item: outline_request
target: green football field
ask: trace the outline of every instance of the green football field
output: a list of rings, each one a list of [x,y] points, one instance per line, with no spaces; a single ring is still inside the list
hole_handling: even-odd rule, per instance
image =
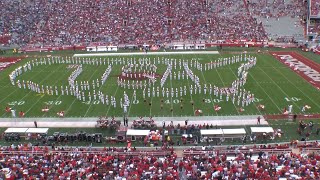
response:
[[[255,99],[253,103],[243,108],[244,112],[239,112],[240,106],[231,102],[231,100],[227,101],[225,96],[221,99],[209,93],[193,94],[191,96],[189,92],[181,97],[161,97],[146,97],[144,100],[141,89],[136,90],[136,100],[133,102],[133,90],[118,86],[117,79],[121,72],[122,64],[113,65],[111,73],[103,86],[96,87],[96,92],[99,91],[110,96],[114,96],[118,101],[122,98],[125,90],[130,100],[127,115],[132,117],[141,116],[147,117],[152,116],[194,116],[195,109],[202,109],[203,115],[212,116],[239,115],[282,114],[283,109],[289,105],[293,105],[293,113],[302,114],[301,107],[307,104],[312,108],[304,113],[311,114],[320,112],[320,100],[319,91],[287,67],[268,54],[255,54],[253,53],[249,55],[257,58],[257,65],[248,70],[247,81],[244,88],[254,94]],[[11,113],[5,112],[5,107],[9,107],[16,110],[17,113],[23,111],[26,117],[57,117],[57,112],[64,111],[66,117],[87,117],[110,116],[123,116],[123,110],[118,102],[116,108],[110,105],[102,104],[99,100],[85,101],[79,100],[73,96],[64,94],[59,91],[59,95],[51,95],[38,93],[12,85],[9,79],[9,74],[16,68],[36,58],[26,58],[15,65],[11,66],[0,73],[0,113],[1,117],[11,117]],[[16,80],[31,81],[40,85],[49,86],[68,86],[68,78],[75,69],[68,64],[48,64],[33,67],[31,71],[24,72],[22,75],[17,77]],[[232,82],[236,80],[237,76],[237,70],[242,62],[237,63],[204,71],[200,71],[195,68],[190,68],[194,74],[200,78],[200,83],[202,87],[206,84],[216,85],[218,87],[230,87]],[[182,55],[164,55],[132,56],[100,57],[103,59],[114,59],[119,58],[130,59],[149,58],[152,60],[166,58],[172,59],[197,60],[202,64],[209,63],[220,58],[236,56],[231,54],[213,55],[206,54],[198,55]],[[108,66],[106,65],[90,65],[84,64],[82,73],[75,80],[79,82],[100,79]],[[189,79],[180,80],[168,78],[164,85],[165,88],[172,89],[178,88],[185,86],[189,87],[193,82]],[[167,66],[163,64],[157,64],[157,74],[163,75],[166,70]],[[214,111],[213,106],[218,104],[222,109],[218,112]],[[265,105],[265,110],[261,111],[256,107],[260,104]],[[46,112],[40,111],[47,105],[50,111]],[[160,86],[160,77],[155,83],[155,87]],[[87,60],[101,59],[99,57],[92,57]],[[173,69],[172,72],[183,71]]]

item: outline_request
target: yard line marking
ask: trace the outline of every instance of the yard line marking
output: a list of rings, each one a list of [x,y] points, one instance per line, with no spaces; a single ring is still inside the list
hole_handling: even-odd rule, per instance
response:
[[[66,111],[65,109],[65,114],[67,114],[67,113],[73,105],[77,99],[76,96],[73,101],[69,106],[67,109]]]
[[[291,83],[293,82],[289,80],[281,71],[277,70],[286,80],[287,78],[287,82],[288,82],[298,89],[303,95],[304,93],[304,96],[308,98],[310,100],[316,105],[319,107],[320,107],[320,105],[316,103],[316,102],[311,99],[313,98],[311,98],[305,94],[302,90],[293,83]],[[275,67],[274,69],[276,69]],[[301,112],[301,109],[300,110]]]
[[[58,99],[57,97],[55,101],[58,101],[62,95],[60,92],[60,96],[59,94]],[[53,104],[49,106],[49,109],[53,106],[55,105]],[[45,114],[46,116],[46,113],[45,112],[42,116],[43,118]],[[75,96],[73,97],[76,99],[77,99]],[[72,105],[74,102],[73,100]],[[64,96],[66,96],[65,94]],[[59,72],[59,71],[58,70],[58,72]],[[69,88],[69,87],[68,86],[68,88]],[[66,112],[66,111],[65,110],[65,112]]]
[[[280,111],[281,111],[281,107],[280,109],[279,107],[273,100],[269,95],[262,87],[260,84],[260,83],[257,82],[259,81],[256,81],[253,77],[251,73],[248,73],[252,78],[255,82],[257,84],[258,84],[258,85],[269,98],[272,102],[278,109]],[[221,53],[220,56],[222,57]],[[258,64],[258,61],[257,62]]]
[[[76,96],[70,105],[67,109],[65,112],[64,110],[65,114],[67,114],[67,113],[71,108],[76,101],[78,100]],[[93,76],[96,72],[98,69],[97,67],[96,69],[92,74],[90,77],[89,82],[91,80]],[[90,105],[87,111],[88,111],[92,104],[90,104]],[[84,115],[83,117],[85,117]],[[102,88],[102,85],[101,86]]]
[[[13,87],[16,87],[16,90],[13,91],[3,99],[0,101],[0,104],[5,100],[12,94],[19,90],[21,90],[21,89],[15,86]],[[44,71],[38,71],[40,72],[31,77],[31,79],[32,79],[37,76],[42,72]],[[12,85],[10,86],[11,83],[9,82],[8,85],[5,85],[9,87],[9,86],[12,87]],[[43,70],[49,67],[50,66],[45,66],[47,67],[43,68]]]
[[[259,111],[260,115],[262,115],[262,113],[256,105],[256,102],[253,101],[253,103],[256,109]],[[234,70],[233,72],[230,66],[228,66],[230,70],[235,77],[236,79],[237,77],[237,76],[234,72]],[[248,69],[248,73],[249,75],[249,71]]]
[[[94,70],[94,74],[93,72],[89,80],[91,82],[92,77],[98,72],[96,71],[100,68],[97,67],[95,71]],[[93,103],[90,103],[89,107],[86,112],[84,116],[85,118],[87,114],[92,106]],[[101,84],[98,91],[95,93],[98,93],[101,89],[103,86],[102,84]],[[101,101],[101,99],[98,100]]]
[[[211,95],[210,96],[211,102],[213,106],[209,109],[211,110],[212,107],[213,109],[214,104],[213,97],[212,99],[212,94],[210,94],[210,91],[211,91],[210,89],[208,93]],[[203,72],[201,70],[201,73],[206,85],[207,85],[207,89],[208,88],[208,84],[206,80]],[[215,114],[218,116],[217,110],[216,112],[214,109]],[[195,56],[194,56],[195,58],[197,57]]]
[[[151,88],[150,87],[150,92],[151,96],[150,94],[151,98],[150,103],[151,103],[149,116],[151,117],[152,115],[152,104],[153,106],[152,100],[153,98],[152,93],[154,92],[151,92]]]
[[[19,101],[21,101],[25,99],[30,93],[37,93],[32,91],[30,89],[29,92],[24,95]],[[51,73],[38,83],[39,84],[40,84],[44,81],[48,79],[48,77],[52,75],[53,72]],[[33,104],[32,107],[37,103],[37,102]],[[13,109],[16,105],[12,107]],[[24,113],[27,113],[30,109],[26,112]],[[5,115],[4,113],[2,116],[2,118],[4,114]],[[41,96],[40,99],[42,98]]]
[[[40,100],[45,96],[41,96],[29,109],[25,112],[27,114]],[[65,75],[68,73],[69,73],[69,71],[65,71],[65,74],[64,72],[63,76],[61,76],[59,80],[58,78],[52,86],[54,87],[59,81],[60,80],[65,77],[64,76]],[[53,71],[49,74],[51,75],[49,75],[44,79],[48,79],[48,77],[49,77],[54,73],[56,72],[54,71]]]
[[[277,108],[280,112],[281,110],[281,109],[274,101],[270,96],[264,89],[257,80],[255,80],[254,75],[253,77],[251,73],[248,73],[248,75],[252,77],[252,78],[255,82],[257,84],[259,84],[257,85],[261,88],[259,89],[263,89],[262,90],[268,97]],[[257,64],[259,62],[257,59]]]
[[[171,93],[170,92],[170,96],[171,102],[170,100],[171,108],[170,110],[171,112],[172,117],[173,117],[173,102],[171,94],[172,95],[173,94],[175,94],[170,91]],[[173,89],[172,82],[173,77],[172,77],[173,75],[172,76],[172,71],[171,69],[170,75],[172,78],[172,79],[170,79],[170,84],[171,90],[175,91]],[[171,110],[171,109],[172,109],[172,112]],[[169,57],[170,59],[170,56]]]
[[[194,102],[191,94],[190,93],[190,87],[189,78],[185,80],[187,80],[188,88],[189,88],[189,92],[187,89],[187,92],[189,95],[192,102]],[[193,112],[193,116],[195,112],[194,105],[192,105]],[[190,60],[191,59],[187,59],[188,63]],[[182,57],[184,60],[183,54]],[[184,67],[183,70],[184,71],[185,71]],[[187,73],[186,74],[187,76]]]
[[[222,79],[219,72],[218,72],[217,68],[214,68],[216,71],[224,87],[226,87],[225,84]],[[237,113],[238,113],[239,116],[240,114],[235,104],[232,103],[234,107],[235,108]],[[207,55],[207,56],[210,60],[210,56]],[[220,56],[222,57],[221,54]],[[249,74],[249,73],[248,72],[248,74]]]
[[[151,99],[149,103],[151,103],[150,109],[148,110],[150,110],[149,114],[150,118],[152,115],[152,111],[153,101],[152,103],[153,97],[153,92],[151,88],[151,87],[149,87],[150,89],[150,93]],[[152,84],[151,82],[152,86],[153,87],[154,87],[153,82]],[[155,95],[156,97],[156,93],[155,91]],[[169,56],[170,58],[170,55]]]
[[[275,83],[271,77],[262,69],[259,67],[258,67],[262,72],[268,76],[268,78],[272,80],[277,87],[288,97],[289,97],[287,93],[285,93],[281,87],[276,83]],[[293,104],[295,104],[298,108],[299,109],[301,108],[293,101],[292,100]]]
[[[258,85],[268,97],[277,108],[280,112],[281,110],[281,109],[273,100],[270,96],[264,89],[264,87],[263,89],[261,85],[257,83]],[[249,73],[248,73],[252,78],[255,82],[257,82],[254,77],[255,76],[253,76]]]
[[[131,108],[133,105],[133,100],[132,100],[134,96],[133,92],[132,95],[129,108],[127,115],[127,117],[129,117]]]
[[[109,111],[112,105],[110,103],[107,111],[106,116],[108,116]],[[119,86],[118,86],[113,96],[115,98],[116,95],[119,88]]]

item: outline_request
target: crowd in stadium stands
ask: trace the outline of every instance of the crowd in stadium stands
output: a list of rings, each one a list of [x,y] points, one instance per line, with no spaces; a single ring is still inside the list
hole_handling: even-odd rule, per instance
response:
[[[202,175],[208,178],[228,177],[230,179],[279,179],[280,177],[285,178],[294,178],[301,177],[301,179],[319,179],[319,171],[318,173],[320,156],[317,155],[303,156],[297,154],[291,153],[269,155],[261,152],[257,160],[250,160],[250,154],[246,154],[240,153],[235,157],[229,160],[228,161],[226,155],[216,156],[198,157],[190,156],[184,157],[185,163],[181,164],[186,170],[192,174],[197,173],[198,177],[202,171],[207,172]]]
[[[266,18],[278,18],[286,16],[293,17],[300,17],[300,18],[306,15],[306,5],[304,1],[296,0],[291,0],[287,1],[279,0],[272,1],[268,0],[248,0],[248,4],[250,11],[252,15]]]
[[[212,147],[192,148],[184,150],[182,158],[178,158],[173,149],[149,150],[142,151],[132,148],[106,148],[102,149],[82,148],[54,148],[54,149],[25,145],[15,146],[14,145],[7,147],[0,147],[0,178],[5,179],[70,179],[82,178],[85,179],[158,179],[213,179],[277,179],[281,177],[286,178],[319,179],[319,166],[320,156],[314,152],[307,155],[292,153],[289,145],[282,145],[251,147],[230,148],[236,151],[231,156],[224,152],[231,152],[229,147],[224,149],[228,151],[218,150]],[[320,147],[318,142],[305,143],[303,147]],[[283,150],[274,154],[271,150],[278,148]],[[36,152],[43,152],[36,155]]]
[[[173,152],[166,154],[156,154],[164,151],[153,151],[142,152],[132,155],[135,150],[128,150],[113,148],[106,148],[99,151],[83,152],[76,148],[66,151],[65,149],[37,155],[30,155],[17,151],[24,155],[15,154],[11,155],[0,154],[0,164],[2,171],[6,171],[1,175],[8,177],[5,179],[33,179],[37,178],[42,179],[74,179],[78,178],[87,179],[122,179],[121,177],[129,179],[152,179],[159,179],[160,176],[164,179],[178,179],[176,156]],[[127,152],[120,155],[114,155],[117,152]],[[20,149],[17,147],[13,147],[13,149]],[[171,166],[171,170],[167,168]]]
[[[9,44],[10,42],[11,36],[7,34],[3,34],[5,35],[0,35],[0,44]]]
[[[308,29],[308,33],[317,34],[319,34],[320,30],[320,23],[319,22],[315,22],[311,24],[310,24]]]
[[[320,14],[320,0],[311,0],[311,4],[310,2],[311,5],[310,10],[311,8],[311,13],[309,13],[313,16],[315,16],[320,15],[319,12]]]
[[[64,1],[60,0],[46,1],[39,0],[29,1],[24,0],[20,1],[5,0],[0,2],[0,12],[2,15],[0,21],[0,34],[11,34],[11,43],[22,44],[55,45],[72,45],[81,43],[96,42],[107,42],[111,44],[137,44],[146,43],[161,44],[174,41],[200,40],[208,40],[212,41],[219,40],[261,40],[266,38],[265,32],[261,24],[249,16],[243,1],[232,0],[222,1],[207,1],[199,0],[189,1],[167,0],[116,0],[104,1],[72,0]]]

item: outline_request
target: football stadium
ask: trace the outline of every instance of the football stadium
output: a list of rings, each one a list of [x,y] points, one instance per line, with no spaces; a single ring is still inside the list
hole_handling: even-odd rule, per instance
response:
[[[318,142],[320,130],[320,37],[320,0],[239,0],[104,0],[56,0],[48,1],[32,0],[2,0],[0,4],[0,147],[0,179],[62,179],[118,179],[153,179],[157,180],[232,179],[320,179],[320,146]]]

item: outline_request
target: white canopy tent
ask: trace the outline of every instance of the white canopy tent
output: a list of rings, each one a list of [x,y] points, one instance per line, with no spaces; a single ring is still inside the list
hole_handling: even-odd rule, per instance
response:
[[[26,132],[26,133],[30,133],[43,134],[47,134],[49,129],[50,128],[29,128]]]
[[[237,138],[243,138],[246,134],[246,132],[244,128],[238,128],[236,129],[223,129],[223,134],[224,132],[223,137],[226,138],[232,138],[230,139]]]
[[[27,128],[9,128],[4,132],[7,133],[24,133],[29,129]]]
[[[245,135],[246,133],[245,129],[243,128],[240,128],[236,129],[223,129],[224,136],[225,135]]]
[[[246,133],[245,129],[243,128],[239,128],[237,129],[206,129],[200,130],[202,136],[203,135],[245,135]]]
[[[254,133],[273,133],[274,131],[275,130],[271,127],[251,127],[251,132]]]
[[[223,134],[223,130],[221,129],[203,129],[201,130],[200,131],[201,135],[205,136],[212,135],[222,135]]]
[[[142,130],[128,129],[126,135],[129,136],[147,136],[149,134],[150,130]]]
[[[201,135],[204,136],[216,138],[232,138],[230,139],[237,138],[241,138],[245,136],[246,134],[246,132],[244,128],[240,128],[236,129],[208,129],[200,130]]]
[[[127,138],[129,136],[131,136],[131,140],[134,141],[137,139],[137,136],[145,136],[149,135],[150,131],[151,130],[142,130],[128,129],[126,133]]]

